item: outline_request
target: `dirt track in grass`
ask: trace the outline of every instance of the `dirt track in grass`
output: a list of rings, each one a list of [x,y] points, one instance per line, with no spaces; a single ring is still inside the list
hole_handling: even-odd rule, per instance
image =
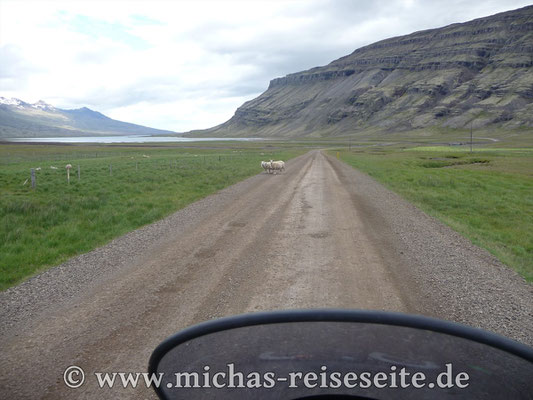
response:
[[[52,269],[0,294],[0,398],[90,399],[109,398],[155,398],[151,389],[98,389],[93,372],[145,372],[150,353],[160,341],[179,330],[207,319],[259,310],[334,307],[400,311],[444,318],[497,332],[528,344],[533,344],[533,290],[519,276],[491,256],[363,174],[317,150],[287,162],[287,170],[279,175],[260,174],[195,203],[163,220],[116,239],[109,244]],[[87,376],[86,382],[80,389],[68,389],[63,382],[63,372],[70,365],[82,366]]]

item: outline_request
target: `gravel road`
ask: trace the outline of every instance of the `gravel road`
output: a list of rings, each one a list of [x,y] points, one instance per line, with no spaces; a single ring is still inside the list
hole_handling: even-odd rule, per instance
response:
[[[154,398],[151,389],[97,389],[93,372],[144,372],[152,350],[164,338],[189,325],[212,318],[259,310],[330,307],[392,310],[439,317],[494,331],[533,346],[533,287],[487,253],[360,172],[317,150],[287,162],[287,172],[276,175],[260,174],[197,202],[163,220],[121,237],[100,248],[71,260],[0,294],[0,399]],[[87,376],[86,384],[78,389],[68,389],[62,381],[63,371],[70,365],[82,366]]]

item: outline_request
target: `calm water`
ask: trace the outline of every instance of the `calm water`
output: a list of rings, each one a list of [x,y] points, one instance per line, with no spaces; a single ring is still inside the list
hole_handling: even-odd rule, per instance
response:
[[[78,137],[59,137],[37,138],[5,138],[6,141],[19,142],[25,142],[48,143],[52,142],[67,143],[137,143],[160,142],[193,142],[216,141],[246,141],[263,140],[256,138],[198,138],[176,137],[151,136],[137,135],[131,135],[129,136],[100,136]]]

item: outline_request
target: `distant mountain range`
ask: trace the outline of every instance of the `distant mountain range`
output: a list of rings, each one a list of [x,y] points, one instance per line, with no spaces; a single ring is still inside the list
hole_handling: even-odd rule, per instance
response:
[[[238,108],[230,120],[211,129],[189,132],[193,135],[283,137],[352,135],[372,132],[397,132],[431,128],[473,128],[494,129],[496,133],[516,129],[533,128],[533,5],[524,8],[437,29],[427,30],[385,40],[357,49],[351,54],[326,65],[272,80],[267,91]]]
[[[150,135],[175,134],[175,132],[160,130],[125,122],[114,120],[98,112],[85,107],[79,109],[67,110],[57,108],[41,100],[33,104],[27,103],[18,99],[0,97],[0,138],[17,137],[50,137],[83,136],[128,135]]]

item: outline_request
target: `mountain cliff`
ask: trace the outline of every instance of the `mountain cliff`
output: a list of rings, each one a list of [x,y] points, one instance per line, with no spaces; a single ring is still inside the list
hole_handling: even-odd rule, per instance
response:
[[[69,110],[59,109],[42,101],[32,104],[17,99],[0,97],[0,138],[15,137],[47,137],[113,135],[150,135],[173,134],[174,132],[160,130],[120,121],[114,120],[98,112],[85,107],[79,109]]]
[[[272,80],[267,91],[238,108],[232,118],[219,126],[195,133],[222,136],[327,136],[352,134],[364,131],[398,131],[432,127],[451,128],[518,128],[533,128],[533,5],[524,8],[437,29],[427,30],[385,40],[357,49],[351,54],[326,65]]]

